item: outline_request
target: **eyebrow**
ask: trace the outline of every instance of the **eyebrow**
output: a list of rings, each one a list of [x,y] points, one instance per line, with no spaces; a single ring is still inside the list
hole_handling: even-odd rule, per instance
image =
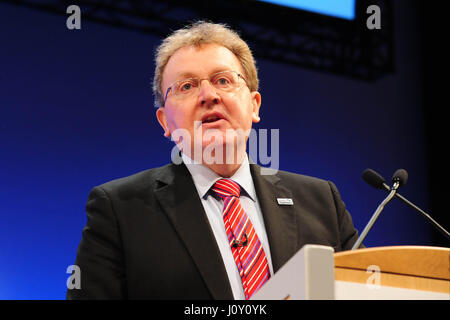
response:
[[[199,76],[192,72],[188,72],[182,72],[176,75],[175,82],[181,80],[179,79],[194,78],[199,78]],[[210,74],[211,75],[224,71],[233,70],[230,68],[222,67],[218,67],[214,69],[213,70]]]
[[[178,74],[177,74],[175,78],[175,81],[178,81],[180,79],[190,78],[194,78],[197,76],[194,73],[190,72],[183,72]]]

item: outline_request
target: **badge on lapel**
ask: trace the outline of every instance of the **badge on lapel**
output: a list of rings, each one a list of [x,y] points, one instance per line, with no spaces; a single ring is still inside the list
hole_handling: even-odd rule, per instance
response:
[[[293,200],[290,198],[277,198],[277,201],[279,205],[293,205]]]

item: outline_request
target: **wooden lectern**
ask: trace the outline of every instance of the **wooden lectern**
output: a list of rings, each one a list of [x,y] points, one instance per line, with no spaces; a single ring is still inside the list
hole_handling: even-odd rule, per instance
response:
[[[362,249],[334,254],[335,286],[335,299],[450,299],[450,249],[438,247],[414,246],[393,246]]]
[[[263,299],[365,299],[397,299],[401,300],[414,299],[438,299],[450,300],[450,248],[419,246],[398,246],[369,248],[335,253],[331,247],[316,245],[306,245],[279,270],[252,298],[256,300]]]

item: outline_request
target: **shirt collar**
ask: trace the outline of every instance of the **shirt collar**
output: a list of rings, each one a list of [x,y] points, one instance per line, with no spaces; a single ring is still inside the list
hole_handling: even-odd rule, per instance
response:
[[[199,163],[182,153],[182,159],[189,171],[199,194],[204,199],[206,199],[208,193],[215,182],[223,178],[213,171],[205,166]],[[256,194],[252,178],[247,153],[240,167],[230,179],[238,183],[241,187],[241,191],[244,191],[242,195],[246,195],[255,202]]]

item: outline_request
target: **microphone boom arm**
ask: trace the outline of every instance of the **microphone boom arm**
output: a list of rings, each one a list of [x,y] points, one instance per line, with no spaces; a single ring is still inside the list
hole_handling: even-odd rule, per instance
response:
[[[389,194],[388,195],[377,208],[370,220],[357,240],[351,249],[352,250],[358,249],[364,239],[367,235],[370,230],[387,203],[392,200],[392,199],[396,194],[399,184],[397,181],[393,186]]]
[[[395,196],[406,204],[414,209],[418,212],[422,214],[440,233],[448,240],[450,239],[450,233],[436,221],[427,213],[423,210],[408,200],[399,193],[396,193]],[[385,190],[388,191],[390,190],[389,186],[385,183],[381,184]]]
[[[413,208],[424,216],[439,232],[449,240],[450,238],[450,233],[445,229],[428,214],[424,211],[415,205],[398,193],[396,193],[395,196],[411,207]]]

